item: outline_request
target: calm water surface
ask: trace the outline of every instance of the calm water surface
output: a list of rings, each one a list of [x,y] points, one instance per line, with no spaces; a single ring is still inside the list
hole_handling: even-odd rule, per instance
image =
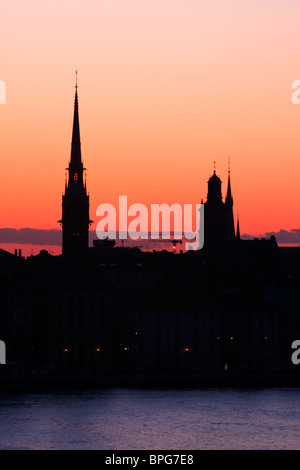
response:
[[[108,390],[75,391],[35,394],[0,396],[0,449],[65,449],[148,450],[244,449],[300,449],[300,389],[286,389],[238,390],[231,389],[191,390],[164,390],[110,389]]]

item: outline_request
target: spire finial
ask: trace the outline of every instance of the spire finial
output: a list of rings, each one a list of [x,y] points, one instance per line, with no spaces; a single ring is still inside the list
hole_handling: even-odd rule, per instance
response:
[[[230,173],[230,157],[228,157],[228,173]]]
[[[76,77],[75,88],[77,94],[77,87],[78,89],[77,80],[77,70],[75,71]]]
[[[70,165],[77,168],[82,168],[81,152],[80,137],[79,123],[78,106],[77,80],[77,69],[76,71],[75,93],[74,104],[74,109],[73,126],[72,137],[71,156]]]
[[[214,167],[214,175],[216,171],[216,163],[217,162],[213,161]]]

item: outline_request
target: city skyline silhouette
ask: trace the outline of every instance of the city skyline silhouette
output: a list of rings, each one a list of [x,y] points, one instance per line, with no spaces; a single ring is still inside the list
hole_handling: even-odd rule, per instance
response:
[[[1,1],[0,56],[0,128],[1,146],[0,199],[0,449],[100,450],[100,465],[186,464],[200,467],[202,456],[197,449],[299,449],[300,372],[300,72],[298,60],[300,1],[175,0],[44,0]]]
[[[17,382],[12,380],[12,386],[16,387],[18,381],[29,387],[57,386],[62,384],[74,386],[136,384],[151,384],[230,385],[239,386],[243,383],[268,384],[297,383],[296,365],[291,361],[290,350],[295,328],[300,331],[300,324],[297,320],[299,305],[299,279],[300,249],[279,247],[275,237],[241,240],[239,218],[234,222],[232,179],[229,167],[225,198],[222,193],[222,182],[214,170],[207,183],[207,199],[203,201],[204,227],[204,243],[199,250],[177,250],[178,239],[165,240],[171,245],[171,251],[157,249],[142,251],[140,246],[117,245],[113,239],[93,239],[93,246],[89,245],[90,209],[88,186],[89,170],[84,167],[81,150],[77,81],[76,77],[71,149],[61,204],[61,232],[62,254],[55,256],[43,249],[38,255],[23,257],[21,248],[13,254],[0,249],[0,260],[3,274],[0,285],[3,307],[0,326],[7,349],[7,374],[2,377],[3,385],[10,387],[12,374],[16,374]],[[279,336],[284,325],[284,334]]]
[[[35,245],[39,245],[43,249],[48,248],[50,253],[57,254],[61,254],[58,248],[60,245],[59,238],[56,229],[44,230],[26,228],[17,230],[12,228],[8,229],[2,228],[0,231],[0,246],[3,245],[4,250],[8,245],[8,251],[14,252],[20,249],[25,242],[21,235],[19,238],[19,246],[11,242],[11,235],[26,234],[25,249],[27,249],[26,255],[31,254],[37,254]],[[78,88],[77,73],[76,70],[76,78],[74,106],[73,127],[72,133],[71,156],[69,166],[67,170],[69,176],[65,183],[65,190],[70,186],[70,181],[73,189],[78,187],[78,184],[74,185],[74,175],[78,178],[79,174],[79,181],[75,181],[82,184],[82,189],[86,194],[86,200],[89,208],[89,196],[86,191],[86,170],[83,166],[81,152],[81,145],[79,119]],[[300,229],[294,229],[290,231],[280,230],[276,234],[281,242],[280,245],[300,246]],[[255,235],[242,235],[240,228],[240,213],[238,212],[235,223],[233,209],[230,209],[232,214],[228,216],[231,218],[232,233],[236,233],[238,224],[239,236],[244,239],[259,238],[267,238],[264,234],[259,237]],[[213,173],[208,181],[216,181],[218,188],[215,190],[220,192],[220,202],[224,200],[221,189],[222,181],[216,173],[216,161],[213,161]],[[228,177],[225,206],[230,202],[232,208],[233,202],[231,193],[230,166],[230,158],[228,158],[228,167],[227,171]],[[133,242],[129,241],[129,246],[137,246],[146,250],[155,250],[159,247],[151,241],[147,242],[143,240],[139,240],[140,246]],[[89,234],[90,226],[94,224],[87,214],[88,223],[87,227],[85,244],[92,247],[94,235]],[[168,247],[168,242],[161,240],[160,247],[168,250],[173,248]],[[33,233],[39,233],[43,236],[41,240],[35,238]],[[275,232],[271,232],[267,235],[275,237]],[[63,219],[59,222],[63,225]],[[118,234],[116,239],[120,238]],[[155,201],[155,193],[153,197]],[[124,240],[121,244],[124,245]]]

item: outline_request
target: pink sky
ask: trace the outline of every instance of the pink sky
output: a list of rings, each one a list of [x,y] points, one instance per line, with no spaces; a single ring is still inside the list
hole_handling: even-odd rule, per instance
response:
[[[216,0],[208,2],[197,0],[91,0],[63,1],[3,0],[1,5],[0,32],[1,80],[5,81],[7,89],[7,104],[0,106],[1,165],[0,188],[0,227],[50,229],[59,227],[57,223],[61,216],[61,196],[64,189],[64,170],[69,161],[70,153],[75,73],[78,68],[81,139],[91,205],[91,218],[96,221],[96,207],[103,202],[116,204],[120,194],[127,195],[130,203],[197,203],[206,198],[208,177],[212,174],[214,160],[225,191],[227,178],[227,161],[230,156],[235,215],[240,214],[242,233],[254,234],[299,228],[300,187],[299,183],[300,125],[300,106],[292,103],[292,82],[300,78],[299,54],[300,34],[300,2]]]

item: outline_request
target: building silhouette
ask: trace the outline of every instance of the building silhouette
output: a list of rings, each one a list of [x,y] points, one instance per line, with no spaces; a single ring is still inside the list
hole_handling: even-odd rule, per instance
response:
[[[89,217],[89,195],[87,194],[86,183],[84,176],[86,170],[83,166],[81,152],[80,130],[79,125],[78,96],[77,83],[76,81],[73,124],[71,151],[71,155],[69,165],[67,169],[68,176],[65,186],[65,193],[62,200],[62,218],[60,222],[62,226],[62,251],[64,255],[75,255],[79,256],[87,253],[89,242],[89,227],[92,222]]]
[[[180,253],[162,251],[144,252],[137,248],[120,247],[104,241],[89,248],[88,242],[89,224],[89,197],[86,190],[80,144],[77,83],[76,83],[71,156],[62,207],[63,255],[54,257],[44,250],[37,256],[22,257],[0,250],[0,339],[6,343],[7,364],[0,367],[0,387],[21,386],[89,385],[152,384],[238,385],[249,384],[279,385],[300,384],[299,372],[291,361],[291,344],[300,334],[300,250],[278,248],[275,238],[246,240],[241,239],[238,219],[235,233],[230,173],[228,179],[225,202],[222,197],[222,183],[215,171],[208,181],[208,191],[205,206],[205,237],[203,250]]]
[[[233,248],[234,242],[236,237],[234,225],[233,204],[233,200],[231,190],[230,169],[228,172],[228,177],[227,192],[225,202],[223,202],[222,191],[221,189],[222,183],[221,179],[216,174],[215,169],[213,174],[208,181],[208,187],[207,200],[204,205],[204,241],[205,249],[209,251],[219,252]]]

